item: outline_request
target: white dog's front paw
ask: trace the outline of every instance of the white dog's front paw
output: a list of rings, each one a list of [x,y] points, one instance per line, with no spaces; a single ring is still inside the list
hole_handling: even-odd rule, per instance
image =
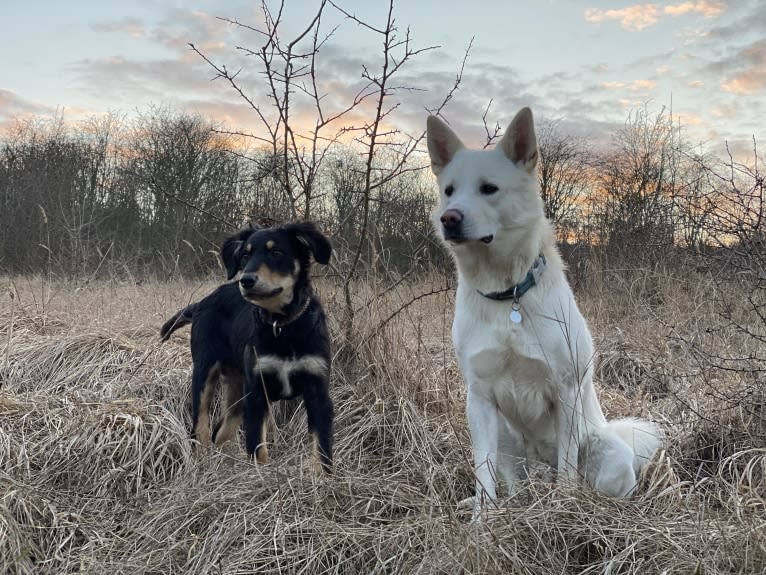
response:
[[[475,496],[470,496],[458,502],[457,509],[460,511],[467,511],[473,509],[475,505],[475,500],[476,500]]]
[[[467,512],[468,510],[472,510],[471,523],[479,523],[485,518],[487,509],[495,509],[497,506],[496,502],[485,494],[479,496],[475,495],[464,499],[459,502],[457,507],[459,511]]]

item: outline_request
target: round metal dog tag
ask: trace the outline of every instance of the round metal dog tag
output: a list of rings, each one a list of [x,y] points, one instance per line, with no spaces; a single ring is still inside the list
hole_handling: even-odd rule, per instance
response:
[[[510,313],[510,319],[512,323],[516,324],[520,324],[522,321],[522,316],[520,312],[520,308],[518,307],[514,304]]]

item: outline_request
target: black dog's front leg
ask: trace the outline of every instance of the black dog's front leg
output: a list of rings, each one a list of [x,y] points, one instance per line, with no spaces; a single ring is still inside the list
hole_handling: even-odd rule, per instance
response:
[[[244,353],[244,367],[246,381],[245,386],[245,402],[244,416],[246,447],[247,453],[252,458],[254,454],[258,463],[264,464],[268,462],[268,452],[264,430],[267,422],[268,402],[260,372],[255,369],[256,358],[252,346],[246,346]]]
[[[321,464],[325,472],[331,473],[333,461],[332,449],[333,445],[333,424],[334,410],[332,401],[329,396],[327,383],[324,379],[308,375],[303,392],[304,403],[306,408],[309,433],[315,435]]]

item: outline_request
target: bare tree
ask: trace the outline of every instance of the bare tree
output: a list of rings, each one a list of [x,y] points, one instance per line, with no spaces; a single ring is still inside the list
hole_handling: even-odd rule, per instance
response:
[[[621,255],[634,254],[644,255],[656,248],[664,250],[674,242],[672,206],[676,182],[676,166],[673,147],[673,126],[664,109],[652,117],[645,107],[631,112],[623,128],[613,137],[611,150],[600,158],[595,192],[591,198],[591,209],[595,215],[598,227],[596,232],[602,245],[608,245],[612,251]],[[644,249],[627,251],[628,247],[639,247]]]
[[[377,191],[390,188],[391,183],[406,174],[424,169],[422,163],[412,161],[425,134],[424,129],[415,135],[407,135],[392,127],[392,116],[401,104],[400,97],[413,91],[415,87],[398,83],[396,79],[415,57],[437,46],[415,47],[409,29],[399,30],[394,17],[394,0],[389,0],[384,23],[378,25],[365,21],[333,0],[322,0],[307,25],[287,41],[283,36],[284,0],[273,11],[265,1],[261,4],[265,22],[264,29],[249,26],[233,19],[223,19],[238,27],[253,32],[263,39],[264,45],[258,50],[238,47],[243,54],[257,59],[260,73],[268,85],[268,101],[265,105],[249,95],[240,79],[241,70],[232,72],[223,64],[218,64],[192,45],[192,49],[214,69],[216,77],[225,80],[254,112],[262,131],[259,135],[237,132],[268,148],[275,160],[274,171],[291,206],[291,218],[311,218],[320,201],[326,200],[325,193],[318,181],[324,163],[334,148],[349,140],[359,160],[346,164],[352,171],[344,185],[353,183],[353,189],[346,189],[343,201],[360,217],[356,245],[340,257],[339,268],[344,288],[346,338],[351,341],[354,321],[354,304],[351,286],[370,241],[370,218]],[[378,40],[383,45],[380,60],[377,64],[360,63],[362,81],[352,96],[344,103],[331,108],[320,87],[320,58],[335,29],[324,30],[322,22],[328,7]],[[432,112],[439,113],[459,87],[463,67],[443,100]],[[313,125],[297,122],[297,110],[313,115]]]
[[[130,140],[131,155],[125,160],[124,176],[126,188],[133,197],[136,209],[140,212],[141,230],[131,226],[129,222],[120,222],[133,231],[136,244],[145,248],[148,255],[154,249],[158,255],[176,255],[186,246],[201,246],[203,251],[214,247],[222,232],[236,225],[239,204],[237,195],[240,172],[239,162],[229,151],[227,142],[212,130],[211,122],[196,115],[175,112],[162,108],[153,108],[147,113],[139,115],[135,121],[134,135]]]
[[[761,161],[754,140],[752,163],[736,160],[728,149],[728,159],[715,166],[699,160],[696,167],[705,179],[708,191],[704,194],[701,209],[707,212],[705,235],[707,244],[718,248],[717,252],[726,254],[726,267],[733,267],[740,274],[751,276],[754,280],[766,283],[766,190],[762,173],[759,165]]]
[[[678,162],[678,166],[673,197],[673,227],[675,231],[677,244],[696,252],[703,251],[708,243],[708,236],[707,231],[712,223],[711,219],[715,210],[715,204],[705,171],[699,168],[711,161],[703,152],[690,150],[682,143],[674,144],[675,157]]]
[[[265,0],[261,4],[265,24],[263,28],[254,27],[231,18],[220,18],[241,29],[255,33],[265,42],[257,51],[240,45],[237,51],[258,61],[260,75],[267,83],[267,102],[263,103],[250,95],[240,77],[242,70],[230,71],[225,64],[218,64],[191,43],[190,47],[214,69],[217,78],[225,80],[254,113],[262,131],[257,133],[225,130],[228,134],[246,137],[269,150],[272,164],[266,168],[278,182],[282,193],[286,195],[292,218],[311,219],[317,188],[315,184],[320,167],[326,155],[350,129],[345,123],[346,116],[374,95],[368,85],[361,89],[343,107],[331,109],[318,83],[318,60],[323,47],[336,30],[323,31],[322,19],[328,4],[327,0],[322,0],[307,25],[290,39],[283,38],[285,2],[281,1],[274,11]],[[314,115],[314,125],[303,125],[296,117],[299,111]]]
[[[560,241],[566,241],[577,226],[580,208],[586,192],[591,184],[592,176],[590,161],[591,152],[587,143],[571,135],[563,133],[558,122],[542,122],[538,130],[539,163],[538,168],[539,183],[547,217],[556,224]]]

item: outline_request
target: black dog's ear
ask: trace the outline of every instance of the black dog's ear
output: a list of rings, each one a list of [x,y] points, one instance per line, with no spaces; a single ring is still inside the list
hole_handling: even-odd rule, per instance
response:
[[[286,230],[294,233],[297,240],[308,248],[312,253],[316,262],[320,264],[325,265],[329,263],[332,251],[332,247],[327,237],[322,234],[312,222],[303,222],[285,226]]]
[[[255,230],[252,228],[246,228],[238,232],[224,241],[221,248],[221,257],[227,273],[227,279],[231,279],[236,275],[239,270],[239,266],[241,251],[247,239]]]

